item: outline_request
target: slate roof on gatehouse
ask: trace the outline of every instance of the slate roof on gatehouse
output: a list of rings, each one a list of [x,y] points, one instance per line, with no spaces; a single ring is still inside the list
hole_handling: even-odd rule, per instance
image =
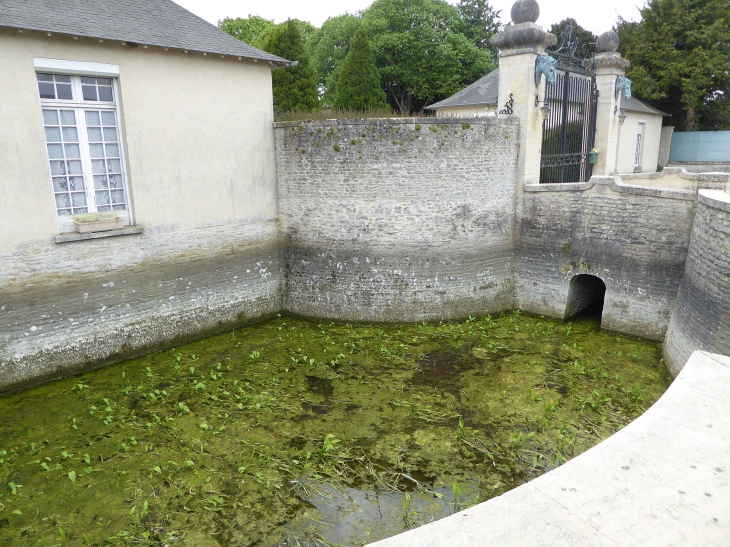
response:
[[[655,108],[633,96],[629,99],[622,97],[620,108],[629,111],[667,116],[668,114]]]
[[[425,107],[425,109],[436,110],[440,108],[483,105],[497,105],[498,101],[499,75],[499,69],[495,69],[475,82],[448,98],[441,101]]]
[[[216,27],[169,0],[0,0],[0,27],[5,27],[54,33],[108,40],[115,40],[139,44],[263,60],[286,65],[290,64],[285,59],[257,49],[232,37]]]

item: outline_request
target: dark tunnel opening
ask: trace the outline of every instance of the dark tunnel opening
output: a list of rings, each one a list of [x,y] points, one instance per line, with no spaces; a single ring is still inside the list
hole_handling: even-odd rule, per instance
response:
[[[565,319],[582,318],[588,318],[601,320],[604,304],[606,289],[605,283],[601,279],[596,276],[585,274],[581,274],[573,277],[570,282],[565,314]]]

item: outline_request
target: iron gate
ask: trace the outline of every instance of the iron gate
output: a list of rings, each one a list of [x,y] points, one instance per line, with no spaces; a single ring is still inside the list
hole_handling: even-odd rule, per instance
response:
[[[542,110],[547,113],[543,120],[543,132],[541,154],[540,183],[586,182],[592,174],[592,164],[588,162],[588,153],[594,148],[598,92],[592,62],[585,58],[579,58],[574,55],[579,43],[570,24],[562,34],[563,44],[556,52],[546,52],[557,60],[555,84],[547,84]]]

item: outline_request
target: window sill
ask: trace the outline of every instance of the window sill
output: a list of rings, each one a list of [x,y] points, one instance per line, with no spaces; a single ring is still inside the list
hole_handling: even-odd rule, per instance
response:
[[[97,232],[79,233],[74,232],[61,234],[55,236],[54,240],[56,244],[93,239],[140,234],[144,232],[143,227],[141,226],[126,226],[121,229]]]

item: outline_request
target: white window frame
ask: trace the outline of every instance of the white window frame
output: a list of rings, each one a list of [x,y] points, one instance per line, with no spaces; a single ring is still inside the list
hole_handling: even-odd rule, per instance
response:
[[[635,168],[641,168],[644,144],[644,139],[646,127],[646,120],[640,119],[638,123],[636,143],[635,156]]]
[[[115,112],[124,196],[126,209],[115,211],[122,217],[124,225],[132,225],[134,221],[131,199],[120,108],[118,79],[120,70],[117,65],[42,58],[33,58],[35,73],[59,74],[71,77],[74,100],[41,99],[37,89],[41,111],[45,108],[74,110],[78,135],[87,205],[89,212],[96,209],[94,180],[92,171],[85,110],[106,110]],[[83,101],[80,77],[110,78],[112,82],[113,102],[95,101]],[[73,232],[75,228],[73,215],[58,216],[55,198],[53,204],[60,233]],[[55,196],[52,174],[49,178],[51,195]]]

